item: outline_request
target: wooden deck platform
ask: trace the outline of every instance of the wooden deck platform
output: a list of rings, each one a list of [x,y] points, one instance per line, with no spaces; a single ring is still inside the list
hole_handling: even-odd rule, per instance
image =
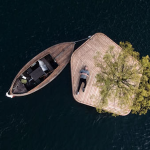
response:
[[[108,37],[102,33],[96,33],[88,40],[79,47],[73,54],[71,58],[71,66],[72,86],[72,90],[73,96],[76,101],[80,103],[94,107],[97,107],[98,105],[98,100],[102,99],[99,93],[99,89],[95,86],[94,87],[94,83],[96,83],[96,79],[95,77],[98,72],[99,71],[97,67],[95,67],[94,61],[93,57],[95,56],[97,51],[99,51],[103,54],[101,55],[105,55],[106,51],[108,50],[109,46],[114,46],[114,51],[117,53],[121,51],[121,47],[114,42]],[[124,116],[130,113],[130,106],[128,105],[124,106],[122,110],[118,104],[119,103],[114,102],[113,97],[112,99],[108,101],[108,105],[103,108],[105,110],[109,112]],[[82,92],[82,85],[79,92],[79,95],[76,95],[77,89],[79,83],[80,73],[79,75],[80,70],[86,65],[87,65],[90,73],[89,79],[87,79],[87,85],[85,91],[86,92]],[[94,97],[94,98],[91,97],[95,96]]]

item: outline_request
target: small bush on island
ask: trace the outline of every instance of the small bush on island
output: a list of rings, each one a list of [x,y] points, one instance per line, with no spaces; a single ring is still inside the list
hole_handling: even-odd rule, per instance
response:
[[[132,109],[132,113],[135,114],[139,113],[139,115],[146,114],[147,112],[150,108],[150,59],[148,55],[144,57],[142,57],[142,59],[140,61],[143,67],[143,72],[140,83],[135,99],[133,102],[133,105],[131,109]]]
[[[115,97],[115,98],[119,99],[119,103],[120,107],[124,106],[124,105],[132,102],[132,104],[130,104],[132,113],[135,114],[146,114],[147,112],[150,108],[150,84],[149,80],[150,76],[150,60],[149,56],[143,57],[140,60],[140,55],[138,52],[134,51],[134,49],[131,44],[132,43],[126,42],[120,42],[119,46],[120,45],[123,51],[116,55],[113,50],[113,47],[110,47],[105,55],[104,55],[102,59],[100,53],[98,53],[94,58],[96,67],[99,67],[101,71],[96,76],[96,86],[100,89],[101,99],[99,103],[99,106],[95,109],[100,113],[106,112],[102,109],[102,107],[107,105],[108,101],[108,100],[112,95],[112,93]],[[130,63],[130,59],[136,59],[136,63]],[[102,62],[98,60],[103,59],[103,62]],[[131,56],[133,57],[135,58],[131,58]],[[140,79],[140,83],[139,85],[139,81]],[[115,114],[112,115],[115,116]]]

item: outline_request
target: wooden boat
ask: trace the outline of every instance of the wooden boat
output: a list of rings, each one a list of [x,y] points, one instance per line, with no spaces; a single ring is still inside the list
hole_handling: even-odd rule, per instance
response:
[[[11,98],[17,96],[23,96],[28,95],[32,93],[37,91],[42,88],[49,83],[56,77],[57,77],[62,70],[63,70],[70,60],[72,54],[74,49],[75,43],[76,42],[64,42],[66,43],[61,43],[48,48],[36,56],[25,65],[19,72],[14,79],[9,90],[6,94],[6,96],[11,97]]]

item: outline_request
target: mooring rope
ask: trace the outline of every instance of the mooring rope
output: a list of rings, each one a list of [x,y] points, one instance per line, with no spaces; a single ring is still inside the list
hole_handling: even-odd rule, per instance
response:
[[[88,37],[80,40],[74,41],[75,43],[85,40],[89,39],[93,36],[88,36]]]

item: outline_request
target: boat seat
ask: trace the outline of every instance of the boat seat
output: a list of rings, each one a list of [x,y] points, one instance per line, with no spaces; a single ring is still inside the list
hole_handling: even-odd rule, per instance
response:
[[[38,79],[35,81],[37,85],[41,83],[41,81],[42,80]]]
[[[44,62],[49,70],[50,71],[54,70],[53,69],[53,68],[49,62],[44,58],[40,59]]]
[[[29,74],[33,71],[30,67],[27,69],[27,73]]]

